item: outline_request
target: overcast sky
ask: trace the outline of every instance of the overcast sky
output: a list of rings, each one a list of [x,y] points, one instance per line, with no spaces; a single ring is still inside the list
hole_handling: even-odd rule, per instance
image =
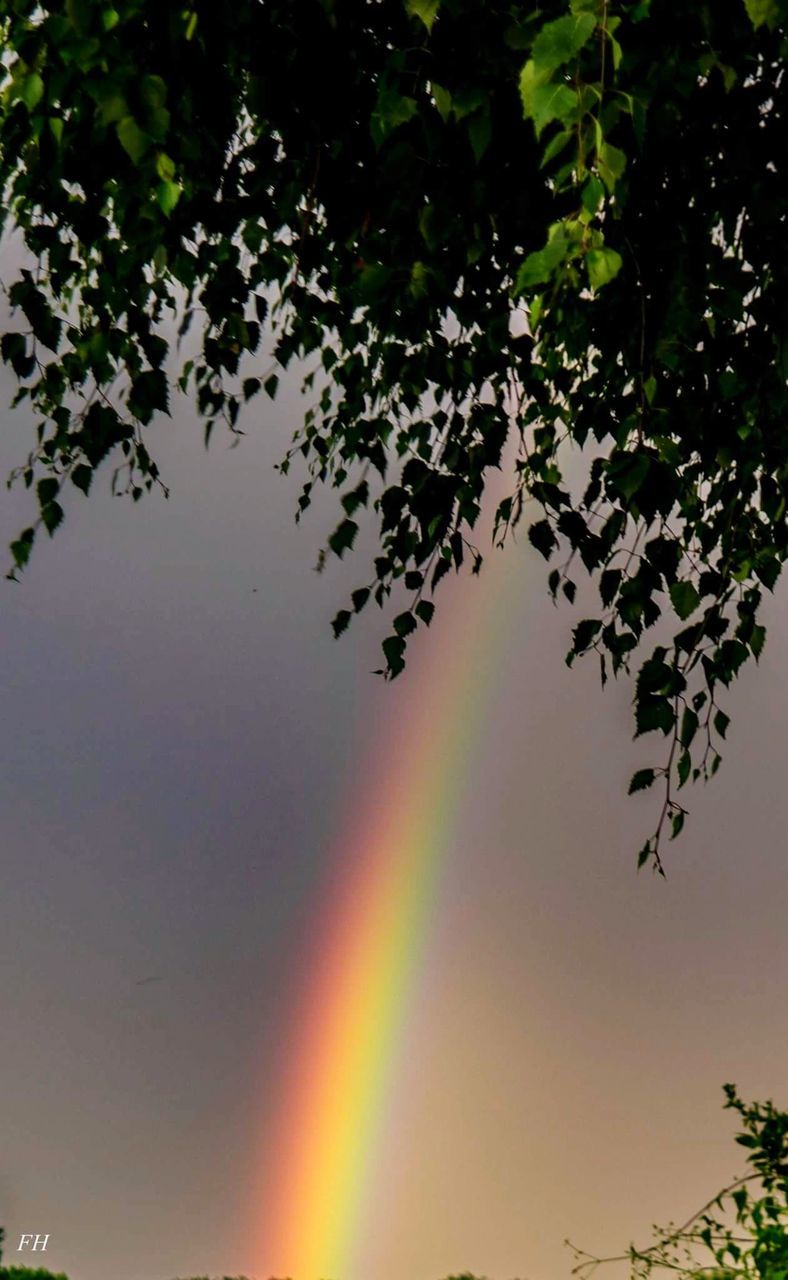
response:
[[[788,870],[785,859],[788,619],[784,591],[768,609],[772,625],[760,671],[747,671],[728,702],[733,718],[724,766],[713,786],[693,792],[686,836],[667,852],[668,882],[635,871],[634,854],[653,822],[654,798],[626,799],[626,783],[644,748],[632,746],[628,689],[600,690],[593,666],[564,667],[572,611],[549,605],[542,566],[522,543],[446,592],[461,595],[416,645],[412,671],[389,687],[373,677],[381,625],[371,616],[339,642],[331,640],[329,617],[367,573],[363,555],[320,576],[312,569],[334,507],[323,501],[300,528],[292,520],[298,482],[273,473],[299,417],[291,387],[278,404],[256,401],[237,449],[218,436],[207,455],[188,404],[151,430],[151,447],[173,492],[169,503],[154,494],[136,506],[110,496],[107,470],[87,502],[75,490],[57,538],[41,542],[19,586],[3,581],[0,959],[0,1221],[8,1228],[7,1263],[23,1230],[51,1233],[48,1264],[77,1280],[156,1280],[213,1273],[267,1276],[274,1260],[252,1255],[247,1196],[259,1173],[261,1141],[280,1101],[272,1090],[307,938],[319,917],[318,888],[369,759],[456,637],[456,628],[487,629],[485,697],[466,725],[468,746],[425,957],[407,1012],[368,1212],[359,1241],[357,1272],[339,1280],[435,1280],[464,1268],[498,1279],[560,1280],[572,1264],[563,1237],[606,1253],[647,1237],[651,1222],[686,1216],[740,1166],[732,1119],[720,1110],[724,1080],[788,1106]],[[30,422],[20,410],[4,416],[0,470],[22,461],[30,443]],[[0,498],[2,546],[30,519],[29,495],[17,490]]]

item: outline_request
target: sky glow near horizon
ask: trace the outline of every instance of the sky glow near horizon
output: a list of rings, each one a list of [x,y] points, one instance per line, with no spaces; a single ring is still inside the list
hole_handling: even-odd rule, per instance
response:
[[[747,672],[730,698],[731,739],[716,783],[691,793],[687,834],[668,851],[668,883],[634,871],[634,854],[651,821],[653,801],[624,795],[631,769],[655,755],[650,743],[632,746],[627,686],[600,691],[592,664],[563,665],[574,611],[550,607],[543,566],[521,538],[474,579],[447,584],[430,632],[416,641],[413,670],[389,687],[371,676],[383,624],[370,613],[334,643],[328,619],[365,575],[369,544],[319,577],[312,568],[335,509],[328,499],[295,528],[296,481],[273,475],[299,410],[291,387],[277,406],[258,406],[237,449],[216,438],[209,454],[185,404],[150,439],[174,496],[133,505],[108,497],[108,473],[86,503],[76,490],[57,538],[41,542],[20,585],[2,583],[5,642],[0,830],[6,891],[0,900],[0,1220],[8,1229],[5,1262],[16,1263],[15,1233],[51,1232],[47,1264],[77,1280],[158,1280],[204,1274],[269,1274],[249,1229],[250,1204],[282,1123],[281,1064],[298,994],[307,986],[322,887],[372,756],[382,758],[416,692],[469,632],[495,626],[457,691],[486,690],[465,751],[422,956],[401,1020],[349,1272],[336,1280],[435,1280],[469,1268],[494,1280],[560,1280],[572,1265],[563,1238],[606,1253],[647,1238],[651,1223],[687,1214],[740,1165],[731,1120],[721,1110],[723,1080],[788,1105],[786,793],[788,610],[779,586],[760,672]],[[4,473],[25,455],[29,426],[21,412],[7,416],[0,461]],[[3,543],[27,521],[27,495],[14,490],[0,505]],[[489,620],[490,593],[506,602]]]

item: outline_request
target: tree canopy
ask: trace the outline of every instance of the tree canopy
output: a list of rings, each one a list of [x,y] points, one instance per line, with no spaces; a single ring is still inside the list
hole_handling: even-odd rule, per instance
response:
[[[14,318],[0,349],[38,423],[31,454],[14,475],[36,495],[37,515],[12,544],[12,577],[25,567],[39,530],[56,531],[76,488],[87,495],[102,461],[114,462],[113,487],[135,499],[166,482],[155,462],[155,426],[175,385],[193,397],[209,438],[217,423],[237,432],[246,401],[276,396],[280,369],[307,362],[305,419],[281,468],[302,467],[301,512],[318,483],[339,489],[341,512],[327,549],[340,557],[352,548],[365,507],[379,523],[378,553],[366,579],[333,621],[338,635],[368,603],[407,598],[384,644],[386,674],[402,671],[409,635],[432,618],[436,586],[452,568],[482,563],[472,537],[484,493],[512,440],[517,450],[495,518],[499,543],[520,521],[550,564],[549,592],[574,600],[576,567],[593,575],[600,605],[575,625],[569,659],[594,651],[602,674],[633,671],[636,733],[665,735],[660,762],[635,774],[629,790],[662,787],[658,825],[638,856],[661,871],[660,838],[683,827],[682,785],[716,771],[728,721],[718,694],[765,644],[759,608],[786,558],[788,323],[785,239],[786,0],[712,0],[677,6],[661,0],[268,0],[234,5],[182,0],[0,0],[0,179],[6,223],[25,243],[24,263],[6,287]],[[180,367],[173,335],[199,331],[199,352]]]
[[[62,1273],[55,1275],[46,1269],[37,1267],[14,1266],[6,1267],[2,1265],[3,1244],[5,1237],[5,1230],[0,1227],[0,1280],[68,1280]]]
[[[732,1083],[724,1085],[725,1106],[738,1114],[742,1128],[735,1140],[748,1151],[745,1171],[711,1197],[705,1205],[680,1225],[673,1224],[664,1230],[657,1230],[654,1242],[645,1248],[632,1245],[625,1254],[603,1259],[575,1247],[577,1262],[572,1274],[580,1280],[589,1280],[600,1265],[629,1261],[631,1280],[652,1280],[655,1272],[669,1271],[687,1280],[783,1280],[788,1270],[788,1114],[771,1103],[745,1103]]]

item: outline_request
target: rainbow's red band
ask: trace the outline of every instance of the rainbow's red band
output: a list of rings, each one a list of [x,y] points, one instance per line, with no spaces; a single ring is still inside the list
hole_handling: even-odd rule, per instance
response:
[[[456,584],[451,601],[435,621],[441,635],[429,638],[426,655],[414,654],[414,667],[391,690],[399,716],[364,795],[340,842],[335,861],[339,869],[310,934],[318,940],[310,964],[311,977],[294,1019],[279,1113],[279,1132],[266,1141],[267,1184],[261,1196],[254,1251],[266,1274],[288,1275],[295,1280],[352,1280],[354,1253],[373,1182],[379,1132],[410,994],[424,952],[444,858],[451,849],[451,829],[466,780],[476,721],[494,675],[493,640],[499,604],[505,597],[499,572]],[[482,591],[485,606],[465,617],[468,593]]]

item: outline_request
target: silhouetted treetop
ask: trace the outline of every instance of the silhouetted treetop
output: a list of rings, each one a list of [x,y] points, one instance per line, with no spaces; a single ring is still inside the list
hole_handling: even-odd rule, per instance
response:
[[[635,732],[665,735],[664,759],[633,777],[630,790],[662,787],[660,816],[638,859],[661,868],[660,837],[679,834],[686,813],[676,793],[689,780],[715,773],[728,721],[718,694],[765,642],[758,610],[786,558],[788,314],[786,253],[786,0],[732,0],[676,5],[663,0],[318,0],[233,4],[191,0],[0,0],[3,45],[0,168],[6,223],[24,242],[24,260],[6,289],[14,318],[0,348],[37,423],[31,454],[16,474],[37,496],[38,516],[12,544],[13,574],[25,566],[40,527],[54,533],[75,488],[87,494],[102,461],[112,459],[115,488],[137,498],[162,479],[155,461],[155,427],[176,386],[192,397],[209,437],[218,422],[237,432],[244,404],[276,395],[279,371],[302,361],[308,406],[283,470],[296,460],[304,473],[300,511],[321,482],[339,489],[342,511],[326,549],[340,557],[352,548],[366,507],[378,522],[379,550],[368,575],[333,621],[338,635],[366,605],[406,593],[384,645],[386,674],[401,672],[409,635],[432,619],[435,588],[450,569],[481,564],[472,533],[491,474],[510,459],[495,529],[498,542],[523,519],[533,544],[550,562],[549,591],[573,601],[578,566],[594,576],[600,604],[575,626],[569,659],[594,650],[603,675],[635,670]],[[199,331],[196,354],[179,367],[173,332]],[[643,642],[661,617],[660,644]]]

